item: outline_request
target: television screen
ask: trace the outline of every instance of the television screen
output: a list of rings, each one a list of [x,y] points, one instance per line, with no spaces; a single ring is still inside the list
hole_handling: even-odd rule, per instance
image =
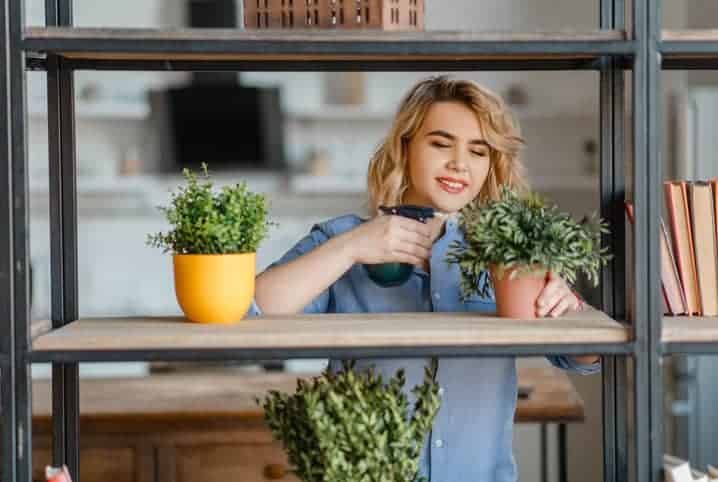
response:
[[[258,88],[227,84],[219,85],[195,85],[171,90],[167,93],[170,127],[175,161],[179,167],[197,168],[204,161],[213,169],[252,168],[276,168],[284,166],[283,143],[284,139],[282,118],[278,88]]]

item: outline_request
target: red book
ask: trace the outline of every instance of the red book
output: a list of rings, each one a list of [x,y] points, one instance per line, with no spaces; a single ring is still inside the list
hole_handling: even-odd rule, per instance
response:
[[[668,238],[668,234],[663,220],[661,218],[660,252],[661,250],[661,273],[664,313],[673,315],[684,314],[687,312],[685,296],[680,280],[675,262]],[[629,221],[633,226],[634,222],[633,206],[630,202],[625,202],[625,208]]]
[[[687,303],[688,314],[702,314],[702,309],[699,292],[693,236],[687,192],[687,183],[683,181],[670,181],[664,183],[666,203],[668,209],[673,245],[673,252]]]

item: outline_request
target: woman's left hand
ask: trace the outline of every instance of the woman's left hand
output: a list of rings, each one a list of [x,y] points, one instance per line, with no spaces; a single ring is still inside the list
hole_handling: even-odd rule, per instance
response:
[[[549,275],[549,280],[539,296],[537,300],[537,315],[541,317],[546,316],[556,317],[561,315],[567,311],[579,311],[583,309],[583,303],[563,279],[551,272]],[[599,361],[598,355],[573,356],[573,358],[576,363],[584,365],[590,365]]]
[[[568,311],[578,311],[582,309],[582,302],[574,293],[565,281],[560,277],[552,272],[550,272],[548,282],[537,299],[537,315],[540,317],[547,316],[556,317],[561,315]]]

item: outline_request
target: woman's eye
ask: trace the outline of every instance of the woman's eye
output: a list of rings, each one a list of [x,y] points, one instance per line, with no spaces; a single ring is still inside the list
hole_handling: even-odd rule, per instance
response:
[[[438,142],[434,142],[431,144],[435,147],[442,148],[446,148],[450,147],[449,145],[440,143]]]
[[[472,151],[472,155],[473,154],[479,157],[483,157],[489,154],[485,151]]]

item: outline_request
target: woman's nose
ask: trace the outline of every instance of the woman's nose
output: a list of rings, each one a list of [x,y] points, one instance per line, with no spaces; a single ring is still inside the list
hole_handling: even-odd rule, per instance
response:
[[[464,153],[462,149],[455,149],[452,154],[452,160],[449,160],[448,167],[459,172],[465,172],[468,168],[468,154]]]

